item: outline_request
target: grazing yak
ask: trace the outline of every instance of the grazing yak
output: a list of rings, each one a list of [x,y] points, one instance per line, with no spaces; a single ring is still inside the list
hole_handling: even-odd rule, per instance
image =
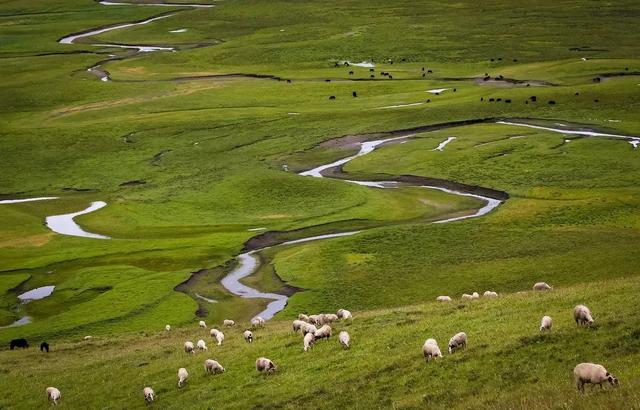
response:
[[[17,347],[22,348],[27,348],[30,346],[29,345],[26,339],[22,338],[18,338],[20,339],[15,339],[11,340],[10,345],[10,349],[13,350]]]

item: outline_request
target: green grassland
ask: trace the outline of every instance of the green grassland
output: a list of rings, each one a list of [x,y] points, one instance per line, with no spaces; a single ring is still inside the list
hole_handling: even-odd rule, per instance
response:
[[[63,390],[63,405],[72,408],[142,408],[141,388],[153,384],[161,407],[265,407],[422,407],[559,408],[638,407],[638,313],[631,301],[638,288],[640,224],[640,152],[623,139],[576,136],[494,123],[509,119],[561,128],[557,123],[640,137],[640,35],[636,28],[640,10],[635,2],[537,1],[527,5],[506,1],[333,1],[321,2],[225,0],[205,9],[101,5],[93,1],[5,1],[0,6],[0,199],[59,196],[57,200],[0,205],[0,327],[28,315],[32,324],[0,329],[2,345],[17,337],[51,342],[53,353],[0,351],[2,386],[13,386],[0,402],[0,408],[44,408],[43,388],[52,383]],[[292,294],[288,306],[273,319],[250,347],[240,340],[241,329],[230,330],[228,344],[211,352],[229,371],[208,381],[199,373],[204,355],[188,358],[179,350],[186,337],[196,339],[196,311],[210,323],[231,317],[244,324],[269,301],[234,297],[219,284],[248,240],[258,234],[253,228],[282,232],[281,240],[359,229],[357,236],[265,249],[260,270],[242,282],[259,290]],[[468,214],[482,206],[479,200],[419,187],[380,190],[333,179],[302,178],[295,173],[356,153],[357,146],[337,143],[343,135],[370,141],[382,132],[485,118],[487,122],[418,133],[405,143],[389,145],[347,164],[342,171],[352,179],[383,180],[405,175],[432,177],[508,192],[510,198],[487,216],[442,225],[432,221]],[[358,312],[348,327],[355,341],[351,351],[340,352],[336,341],[321,343],[305,356],[298,336],[289,335],[289,321],[300,312],[333,311],[341,306]],[[600,361],[621,378],[622,388],[577,397],[569,375],[578,361]],[[111,236],[111,241],[55,235],[43,224],[46,216],[79,211],[98,199],[108,206],[76,219],[85,230]],[[442,348],[450,336],[461,329],[470,334],[470,350],[425,367],[419,348],[427,337],[436,336]],[[108,32],[70,44],[56,43],[62,36],[94,28],[141,20],[164,13],[173,15],[149,24]],[[495,290],[505,297],[470,304],[434,305],[436,295]],[[575,329],[569,314],[578,302],[592,306],[599,326],[594,329]],[[281,367],[274,377],[261,377],[251,368],[257,355],[271,356]],[[138,53],[92,43],[175,46],[176,52]],[[19,304],[16,295],[45,284],[57,287],[47,299]],[[557,331],[540,337],[536,326],[543,313],[556,317]],[[175,371],[185,364],[193,374],[187,389],[175,389]],[[517,294],[541,279],[555,286],[551,294]],[[112,81],[104,82],[86,70],[100,61]],[[335,66],[335,62],[373,60],[377,68]],[[450,135],[456,137],[442,152],[432,150]],[[77,343],[86,334],[97,336],[93,343]],[[175,328],[170,334],[159,333],[167,322]],[[508,81],[482,81],[485,74]],[[426,91],[447,87],[439,96]],[[196,293],[218,302],[206,303]]]

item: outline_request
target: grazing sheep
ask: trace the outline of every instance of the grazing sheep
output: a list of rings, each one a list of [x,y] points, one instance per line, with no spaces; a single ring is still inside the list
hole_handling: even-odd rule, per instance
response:
[[[545,291],[552,290],[552,287],[545,282],[538,282],[533,285],[533,290],[538,291]]]
[[[204,363],[205,372],[214,374],[221,373],[225,372],[225,371],[224,367],[220,365],[217,361],[211,359],[207,359]]]
[[[340,309],[337,311],[337,315],[339,319],[353,319],[351,312],[345,309]]]
[[[422,348],[424,357],[427,362],[432,358],[442,357],[441,351],[435,339],[431,338],[426,340]]]
[[[235,321],[227,319],[226,318],[223,322],[223,325],[229,327],[233,327],[235,325]]]
[[[349,333],[345,331],[341,331],[338,336],[339,343],[346,349],[350,348],[350,337]]]
[[[292,324],[292,327],[294,332],[298,332],[301,328],[303,326],[308,323],[301,320],[294,320]]]
[[[318,330],[315,325],[309,323],[305,323],[305,324],[301,326],[301,328],[303,335],[306,335],[308,333],[314,333]]]
[[[574,319],[577,325],[592,325],[594,322],[591,312],[589,308],[583,305],[577,305],[574,309]]]
[[[40,346],[40,348],[41,352],[45,352],[48,353],[49,351],[49,344],[46,342],[42,342]]]
[[[493,291],[485,291],[483,295],[485,297],[493,298],[498,297],[498,293],[497,293]]]
[[[197,348],[200,350],[207,351],[208,349],[204,340],[200,339],[197,343]]]
[[[15,339],[11,340],[10,345],[10,349],[13,350],[17,347],[22,348],[27,348],[30,346],[29,345],[26,339],[22,338],[18,339]]]
[[[298,316],[298,320],[304,321],[305,322],[309,322],[309,316],[308,316],[304,314],[300,313]]]
[[[334,322],[339,320],[339,317],[335,314],[322,314],[320,320],[322,325]]]
[[[473,294],[463,294],[462,296],[462,300],[470,300],[479,299],[479,295],[477,292],[473,292]]]
[[[52,401],[54,405],[57,405],[57,401],[61,399],[61,393],[58,388],[52,387],[47,387],[46,390],[46,394],[48,399]]]
[[[309,320],[308,322],[313,324],[317,326],[320,325],[320,316],[322,315],[311,315],[307,317],[309,318]]]
[[[332,330],[330,326],[328,325],[324,325],[314,333],[315,339],[329,338],[332,334]]]
[[[252,327],[264,326],[265,322],[265,321],[262,317],[258,316],[257,316],[251,320],[251,323]]]
[[[574,375],[576,386],[579,391],[584,393],[584,384],[598,384],[602,389],[602,385],[605,381],[614,386],[619,386],[619,382],[617,378],[606,370],[602,365],[591,363],[579,363],[574,369]]]
[[[210,331],[210,336],[215,338],[220,331],[218,329],[214,328],[213,327]]]
[[[463,347],[466,351],[467,341],[467,335],[463,332],[459,332],[451,338],[448,344],[449,353],[451,354],[452,352],[460,347]]]
[[[473,292],[472,297],[472,299],[479,299],[480,297],[481,296],[477,293],[479,292]]]
[[[188,377],[188,373],[186,369],[184,368],[180,368],[178,371],[178,388],[181,388],[186,382]]]
[[[144,398],[147,403],[150,403],[154,401],[154,392],[152,388],[150,387],[144,387],[143,392],[143,394]]]
[[[194,353],[194,344],[190,341],[186,341],[184,344],[184,351],[187,353]]]
[[[170,331],[171,329],[171,327],[168,323],[165,327],[166,332],[167,331]]]
[[[219,346],[222,345],[223,342],[225,337],[223,332],[220,331],[216,333],[215,337],[217,341],[217,345]]]
[[[199,327],[202,328],[206,328],[206,324],[205,321],[201,321],[203,320],[199,321]]]
[[[88,335],[84,337],[83,340],[88,341],[92,340],[93,338],[92,336]]]
[[[546,331],[550,331],[552,327],[552,318],[549,316],[543,316],[540,327],[540,332]]]
[[[452,301],[451,297],[447,296],[439,296],[435,299],[439,302],[450,302]]]
[[[262,372],[268,372],[270,373],[275,371],[276,367],[272,361],[266,358],[262,357],[261,357],[256,360],[256,367],[257,371]]]
[[[243,336],[246,342],[248,343],[252,343],[253,339],[253,336],[251,331],[247,329],[247,330],[244,331]]]
[[[306,352],[311,348],[315,341],[315,337],[313,333],[308,333],[304,336],[303,341],[303,351]]]

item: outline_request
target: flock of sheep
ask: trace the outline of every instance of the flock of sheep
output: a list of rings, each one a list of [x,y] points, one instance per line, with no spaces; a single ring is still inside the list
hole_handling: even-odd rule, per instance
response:
[[[332,329],[330,325],[336,321],[353,319],[351,312],[344,309],[339,309],[336,314],[328,313],[313,315],[299,314],[297,319],[292,321],[292,328],[295,333],[299,332],[303,337],[302,343],[304,352],[308,352],[318,340],[329,339],[332,335]],[[584,384],[602,385],[606,382],[615,386],[619,385],[618,379],[607,371],[602,365],[591,363],[579,363],[574,370],[574,377],[576,385],[579,391],[584,392]],[[425,361],[444,357],[437,342],[434,338],[428,338],[422,346],[422,351]],[[584,305],[577,305],[574,309],[574,320],[578,326],[592,325],[594,320],[590,309]],[[468,338],[466,333],[460,332],[450,338],[448,345],[449,355],[460,348],[466,350]],[[263,373],[272,373],[278,368],[269,358],[259,357],[255,363],[256,371]],[[206,352],[208,348],[204,339],[199,339],[195,344],[190,341],[186,341],[183,346],[185,352],[192,355],[197,350]],[[204,364],[204,369],[207,374],[216,374],[225,372],[225,368],[218,362],[212,359],[205,359]],[[56,405],[62,394],[57,388],[49,386],[46,390],[47,397]],[[218,346],[222,345],[225,339],[224,333],[220,329],[210,328],[209,335],[216,340]],[[178,378],[177,387],[182,388],[187,381],[189,374],[186,368],[180,368],[177,374]],[[346,349],[350,348],[350,334],[346,331],[341,331],[338,336],[338,342]],[[540,324],[540,332],[549,332],[552,327],[552,317],[544,315]],[[148,386],[143,389],[144,400],[148,403],[153,402],[155,398],[154,390]],[[251,328],[255,329],[265,325],[265,320],[258,316],[251,320]],[[538,282],[532,288],[537,291],[547,291],[553,288],[544,282]],[[248,343],[253,343],[253,332],[250,328],[243,332],[243,339]],[[462,300],[472,300],[481,298],[476,291],[471,294],[462,294]],[[499,295],[493,291],[486,291],[482,296],[486,298],[495,298]],[[439,302],[451,302],[452,298],[448,296],[439,296],[435,299]],[[236,325],[235,321],[227,319],[222,322],[225,327],[232,327]],[[208,325],[203,321],[199,321],[199,327],[206,329]],[[172,326],[166,325],[165,330],[170,331]],[[87,335],[86,340],[91,337]]]

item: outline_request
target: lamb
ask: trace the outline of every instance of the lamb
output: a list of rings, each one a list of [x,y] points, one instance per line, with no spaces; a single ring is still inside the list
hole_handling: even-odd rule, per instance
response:
[[[538,291],[545,291],[552,290],[552,287],[545,282],[538,282],[533,285],[533,290]]]
[[[217,340],[217,344],[218,346],[222,345],[223,342],[225,337],[223,332],[219,331],[218,331],[215,336],[216,340]]]
[[[211,359],[207,359],[204,363],[205,372],[214,374],[221,373],[225,372],[225,371],[224,367],[220,365],[217,361]]]
[[[350,349],[350,336],[348,332],[346,331],[341,331],[338,336],[339,343],[346,349]]]
[[[442,357],[441,351],[435,339],[431,338],[426,340],[422,348],[424,357],[427,362],[432,358]]]
[[[144,387],[143,392],[143,394],[144,398],[147,403],[150,403],[154,401],[154,392],[152,388],[150,387]]]
[[[58,388],[52,387],[47,387],[46,390],[47,398],[52,401],[54,405],[57,405],[57,401],[61,399],[61,393]]]
[[[246,342],[248,343],[252,343],[253,339],[253,336],[251,331],[247,329],[247,330],[244,331],[243,336]]]
[[[264,326],[265,322],[265,321],[262,317],[258,316],[257,316],[251,320],[251,323],[252,327]]]
[[[304,321],[305,322],[309,322],[309,316],[308,316],[304,314],[300,313],[298,316],[298,320]]]
[[[314,333],[318,330],[315,325],[308,323],[306,323],[302,325],[301,328],[303,335],[306,335],[308,333]]]
[[[223,325],[228,327],[232,327],[235,326],[235,321],[227,319],[226,318],[223,322]]]
[[[293,325],[292,327],[294,332],[297,332],[307,323],[301,320],[295,320],[293,321]]]
[[[592,325],[594,322],[591,312],[589,308],[583,305],[577,305],[574,309],[574,319],[577,325]]]
[[[171,327],[168,323],[165,327],[166,332],[167,331],[170,331],[171,329]]]
[[[439,302],[450,302],[452,301],[451,297],[447,296],[439,296],[435,299]]]
[[[204,340],[200,339],[197,343],[197,348],[200,350],[207,351],[208,349]]]
[[[493,291],[485,291],[483,295],[485,297],[493,298],[498,297],[498,293],[497,293]]]
[[[303,351],[306,352],[309,350],[314,343],[315,342],[315,338],[314,333],[308,333],[304,336],[303,341]]]
[[[203,320],[199,321],[199,327],[202,328],[206,328],[206,324],[205,321],[201,321]]]
[[[262,357],[261,357],[256,360],[256,367],[257,371],[262,372],[266,372],[270,373],[275,371],[276,367],[273,362],[269,359]]]
[[[181,388],[186,382],[188,377],[188,373],[186,369],[184,368],[180,368],[178,371],[178,388]]]
[[[353,319],[351,312],[345,309],[339,309],[337,312],[337,314],[338,318],[344,320],[349,319]]]
[[[574,376],[577,389],[584,394],[584,384],[598,384],[602,389],[602,385],[605,381],[614,386],[619,386],[619,382],[617,378],[606,370],[602,365],[591,363],[579,363],[574,369]]]
[[[331,336],[332,332],[332,328],[328,325],[324,325],[314,333],[315,338],[318,339],[327,338],[327,339]]]
[[[459,332],[451,338],[448,344],[449,353],[451,354],[455,350],[459,348],[459,347],[463,347],[466,351],[467,341],[467,337],[466,333],[462,332]]]
[[[190,341],[186,341],[184,344],[184,351],[187,353],[194,353],[194,344]]]
[[[540,332],[549,331],[551,330],[552,326],[552,318],[549,316],[543,316],[540,327]]]

